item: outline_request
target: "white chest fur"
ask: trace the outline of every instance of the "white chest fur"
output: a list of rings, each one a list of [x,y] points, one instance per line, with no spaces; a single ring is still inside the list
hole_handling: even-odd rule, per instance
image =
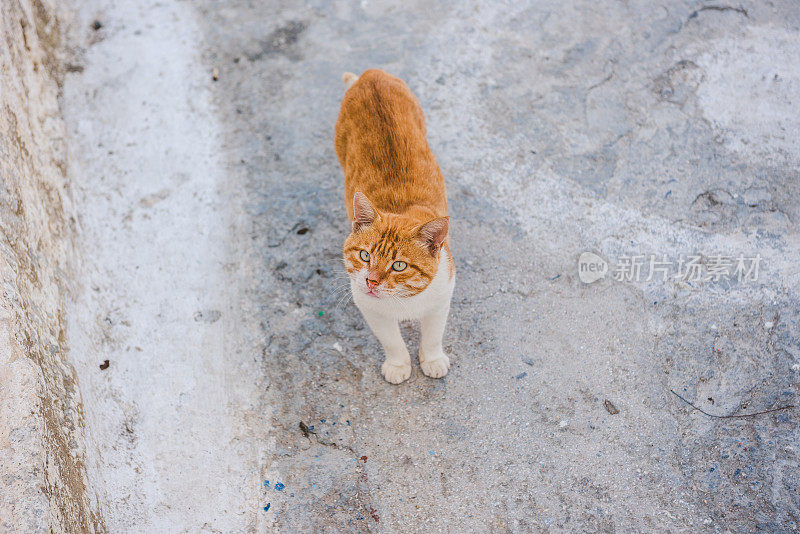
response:
[[[445,353],[441,345],[455,281],[455,276],[450,276],[449,260],[446,250],[441,250],[437,272],[433,279],[423,291],[411,297],[403,298],[387,296],[379,299],[366,294],[366,271],[360,271],[351,276],[351,289],[354,301],[384,349],[386,357],[380,371],[389,383],[399,384],[411,376],[410,356],[400,332],[399,321],[416,319],[421,321],[421,334],[419,350],[419,361],[423,373],[429,377],[440,378],[446,375],[450,365],[449,358]]]

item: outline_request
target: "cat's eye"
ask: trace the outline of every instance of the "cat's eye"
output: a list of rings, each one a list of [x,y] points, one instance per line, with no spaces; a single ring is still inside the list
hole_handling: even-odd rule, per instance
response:
[[[395,261],[392,265],[392,269],[397,272],[400,272],[406,269],[407,265],[406,262],[400,261]]]
[[[364,250],[361,250],[360,252],[360,256],[361,260],[368,263],[370,260],[370,256],[368,252]]]

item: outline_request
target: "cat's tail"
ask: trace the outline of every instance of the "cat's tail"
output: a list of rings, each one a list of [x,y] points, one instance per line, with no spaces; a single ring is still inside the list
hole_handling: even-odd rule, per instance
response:
[[[359,77],[355,74],[351,72],[345,72],[342,76],[342,80],[348,90],[354,84],[355,84]]]

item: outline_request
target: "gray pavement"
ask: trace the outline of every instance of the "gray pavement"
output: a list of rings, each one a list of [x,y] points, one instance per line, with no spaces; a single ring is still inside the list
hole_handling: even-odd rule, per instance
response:
[[[232,246],[223,262],[234,281],[225,291],[235,318],[222,323],[234,347],[224,383],[238,388],[226,411],[248,410],[247,429],[233,431],[250,474],[224,482],[227,499],[242,491],[241,522],[208,531],[355,532],[707,532],[796,531],[800,526],[800,429],[797,408],[740,418],[716,418],[692,409],[670,389],[712,415],[746,414],[800,403],[800,242],[797,223],[800,216],[800,7],[789,2],[716,5],[688,2],[347,3],[343,2],[278,3],[203,1],[191,4],[199,33],[197,69],[207,85],[219,133],[215,153],[223,172],[215,186]],[[445,344],[454,365],[444,380],[426,378],[415,363],[410,381],[395,387],[381,380],[381,348],[346,295],[340,248],[347,231],[341,172],[333,150],[333,128],[343,90],[341,73],[379,67],[406,80],[427,113],[430,142],[448,183],[457,282]],[[695,280],[673,276],[680,257],[700,256],[705,270],[716,255],[761,259],[758,279]],[[616,281],[614,271],[630,257],[654,255],[673,263],[668,278],[630,275]],[[605,278],[587,285],[578,278],[578,256],[592,250],[611,264]],[[411,324],[402,330],[414,355],[418,330]]]

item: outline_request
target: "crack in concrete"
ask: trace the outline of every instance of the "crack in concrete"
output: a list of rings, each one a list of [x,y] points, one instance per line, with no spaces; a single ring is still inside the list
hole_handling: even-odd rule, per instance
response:
[[[692,12],[687,18],[687,22],[698,17],[700,13],[708,11],[722,12],[726,12],[730,11],[738,13],[742,15],[747,18],[749,18],[748,12],[743,7],[723,6],[719,6],[713,5],[711,6],[704,6]]]

